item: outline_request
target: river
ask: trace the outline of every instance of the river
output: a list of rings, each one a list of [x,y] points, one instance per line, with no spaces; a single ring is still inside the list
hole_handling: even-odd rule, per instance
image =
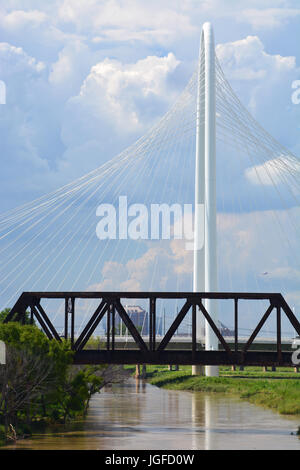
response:
[[[126,383],[106,389],[92,398],[88,414],[85,420],[74,424],[69,429],[54,433],[38,434],[7,447],[11,449],[68,450],[130,450],[149,449],[155,450],[238,449],[300,449],[300,439],[294,435],[299,424],[299,417],[283,417],[273,412],[225,395],[163,390],[141,381],[130,379]]]

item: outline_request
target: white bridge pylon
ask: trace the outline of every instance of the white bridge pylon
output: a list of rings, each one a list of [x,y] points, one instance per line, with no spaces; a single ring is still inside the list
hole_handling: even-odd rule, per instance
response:
[[[297,293],[293,307],[299,309],[297,278],[300,271],[300,159],[273,138],[251,115],[238,98],[227,80],[215,51],[212,26],[205,22],[201,34],[199,63],[187,85],[166,113],[148,129],[146,133],[113,158],[102,150],[99,154],[100,167],[34,200],[0,214],[0,310],[12,307],[23,292],[81,292],[85,290],[112,291],[116,290],[155,291],[235,292],[239,291]],[[184,242],[192,240],[191,229],[179,241],[171,234],[167,240],[151,235],[150,223],[137,206],[148,209],[153,204],[171,209],[175,202],[181,209],[195,201],[196,242],[204,240],[204,247],[196,246],[194,252],[183,250]],[[126,196],[130,207],[137,211],[128,216],[128,223],[134,222],[137,234],[140,220],[149,223],[147,236],[131,237],[128,230],[120,232],[120,218],[114,217],[117,236],[98,238],[99,205],[119,207],[120,196]],[[228,302],[206,300],[205,307],[218,327],[224,321],[230,330],[233,321],[227,308]],[[75,330],[78,336],[97,307],[97,302],[80,298]],[[197,316],[198,341],[202,343],[205,329],[205,347],[210,350],[218,348],[217,339],[200,312]],[[161,301],[157,312],[157,324],[167,328],[180,306]],[[52,312],[50,320],[62,332],[65,303],[50,300],[43,305],[44,310]],[[252,319],[261,314],[243,301],[238,329],[246,331],[252,328]],[[187,333],[191,325],[191,310],[185,318],[182,328]],[[206,369],[206,375],[218,374],[218,369],[211,366]],[[49,175],[51,181],[57,174],[54,170]],[[219,170],[216,176],[216,155]],[[216,198],[218,223],[216,229]],[[274,329],[271,322],[265,328]]]
[[[201,36],[198,72],[196,135],[195,180],[195,237],[193,283],[193,292],[217,292],[217,252],[216,215],[216,102],[215,69],[215,53],[213,29],[211,24],[207,22],[203,26]],[[205,329],[205,350],[218,350],[218,339],[206,320],[204,328],[203,322],[197,321],[197,336],[200,341]],[[205,306],[216,325],[218,321],[217,301],[212,299],[206,299]],[[218,376],[218,366],[207,366],[205,372],[209,376]],[[201,234],[199,233],[204,230],[204,243],[203,247],[196,246]],[[193,374],[203,374],[203,369],[198,366],[193,366]],[[200,208],[204,204],[204,222],[200,216]]]

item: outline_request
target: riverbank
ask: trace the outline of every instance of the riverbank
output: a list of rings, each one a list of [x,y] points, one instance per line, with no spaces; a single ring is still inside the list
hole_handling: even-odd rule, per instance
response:
[[[204,392],[229,394],[248,401],[253,404],[265,407],[284,415],[300,415],[300,374],[297,375],[290,370],[282,368],[275,372],[261,372],[261,368],[248,368],[243,371],[231,371],[230,368],[220,367],[220,377],[191,376],[191,366],[180,366],[179,371],[169,371],[167,366],[151,366],[147,365],[147,371],[146,380],[151,384],[165,389]]]

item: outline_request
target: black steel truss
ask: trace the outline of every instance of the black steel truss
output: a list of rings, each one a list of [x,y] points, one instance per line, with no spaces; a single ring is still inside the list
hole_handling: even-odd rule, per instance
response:
[[[212,365],[216,364],[251,365],[283,365],[292,366],[291,359],[291,352],[282,350],[281,333],[281,316],[283,311],[300,337],[300,323],[283,297],[280,293],[215,293],[139,292],[24,292],[20,297],[6,318],[4,322],[15,321],[25,323],[26,312],[30,309],[31,320],[36,320],[50,340],[62,340],[56,329],[41,305],[41,299],[65,299],[65,305],[64,338],[69,340],[74,353],[74,363],[85,363],[150,364],[201,364]],[[202,303],[206,299],[231,299],[234,303],[234,344],[232,349]],[[239,344],[238,323],[239,313],[238,306],[240,300],[266,300],[270,302],[268,307],[245,344]],[[158,299],[180,299],[185,300],[184,304],[160,343],[156,343],[156,303]],[[141,299],[149,299],[149,341],[145,342],[124,308],[121,301],[128,298]],[[250,349],[257,335],[274,309],[276,309],[276,322],[277,326],[276,345],[276,350],[254,351]],[[190,351],[176,350],[168,350],[167,346],[190,309],[192,309],[192,339]],[[219,351],[207,351],[199,349],[196,336],[196,322],[200,315],[204,317],[219,340],[220,346]],[[75,340],[75,299],[99,299],[99,304],[79,336]],[[120,317],[137,345],[138,350],[117,350],[115,340],[115,320],[116,314]],[[107,335],[105,348],[98,350],[92,350],[84,349],[87,342],[105,315],[107,322]]]

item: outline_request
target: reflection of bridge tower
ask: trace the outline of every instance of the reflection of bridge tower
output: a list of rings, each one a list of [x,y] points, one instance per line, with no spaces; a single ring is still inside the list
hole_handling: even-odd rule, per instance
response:
[[[215,90],[215,54],[213,30],[210,23],[205,23],[202,28],[198,75],[198,83],[196,149],[195,188],[195,239],[194,262],[194,292],[217,292],[216,218],[216,113]],[[218,348],[218,341],[209,325],[205,321],[205,349],[213,350]],[[207,299],[205,303],[206,308],[217,325],[217,300]],[[212,366],[206,366],[206,375],[218,375],[218,367]],[[203,336],[203,322],[198,321],[197,332],[198,340]],[[193,366],[193,374],[201,374],[203,371],[201,367]],[[202,237],[199,235],[204,229],[204,246],[197,245]],[[204,204],[204,222],[201,218],[201,208]]]

